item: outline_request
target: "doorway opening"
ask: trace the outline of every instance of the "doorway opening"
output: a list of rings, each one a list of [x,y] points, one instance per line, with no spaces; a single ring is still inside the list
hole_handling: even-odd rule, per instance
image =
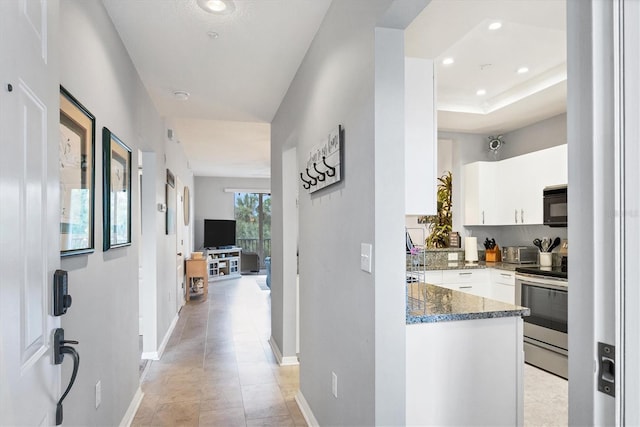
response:
[[[258,265],[259,269],[265,269],[265,258],[271,256],[271,195],[268,193],[235,193],[234,199],[236,227],[236,242],[237,246],[241,247],[244,253],[255,253],[258,257]]]

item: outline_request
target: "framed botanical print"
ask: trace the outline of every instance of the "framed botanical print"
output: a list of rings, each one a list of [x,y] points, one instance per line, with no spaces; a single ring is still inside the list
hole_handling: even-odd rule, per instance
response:
[[[105,127],[103,131],[103,238],[103,250],[106,251],[112,248],[127,246],[131,244],[131,164],[132,158],[131,149]]]
[[[94,248],[94,225],[95,131],[95,117],[61,85],[60,90],[59,156],[60,204],[60,250],[61,256],[75,255],[93,252]]]

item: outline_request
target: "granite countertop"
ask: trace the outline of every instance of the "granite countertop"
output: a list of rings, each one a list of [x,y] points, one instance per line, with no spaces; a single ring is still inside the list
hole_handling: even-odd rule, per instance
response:
[[[447,262],[429,263],[425,266],[427,271],[434,270],[445,270],[468,269],[474,269],[495,268],[514,272],[517,267],[523,266],[519,264],[513,264],[498,262],[488,262],[480,261],[476,263],[466,263],[463,261],[451,261]]]
[[[447,321],[468,320],[492,318],[526,316],[530,315],[530,310],[527,308],[497,301],[425,283],[409,283],[407,287],[407,305],[406,324],[427,323],[434,323]]]

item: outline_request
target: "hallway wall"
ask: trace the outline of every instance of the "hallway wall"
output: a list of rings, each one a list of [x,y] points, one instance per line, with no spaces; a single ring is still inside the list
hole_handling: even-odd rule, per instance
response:
[[[391,5],[418,2],[360,1],[332,2],[323,22],[272,123],[272,340],[282,349],[291,315],[291,298],[296,278],[289,277],[292,250],[284,245],[295,230],[284,218],[293,207],[287,197],[291,195],[289,183],[294,179],[299,191],[300,361],[300,391],[320,425],[401,425],[404,421],[404,368],[405,299],[404,294],[404,193],[396,190],[404,187],[403,102],[404,55],[402,30],[377,31],[376,27]],[[311,195],[300,186],[299,175],[293,176],[283,155],[296,146],[298,172],[304,170],[309,150],[340,124],[344,126],[343,181]],[[360,270],[360,243],[374,244],[373,274]],[[338,397],[332,396],[332,372],[338,376]],[[396,18],[412,8],[398,7]],[[385,59],[394,59],[388,68]],[[381,39],[391,43],[379,45]]]
[[[184,154],[165,145],[166,126],[149,98],[129,57],[100,0],[60,0],[60,83],[96,116],[95,165],[95,251],[90,254],[62,258],[62,268],[69,271],[69,290],[74,303],[62,320],[66,338],[78,340],[81,363],[77,381],[65,402],[65,425],[119,425],[139,386],[138,300],[138,237],[140,226],[140,213],[138,201],[139,183],[135,169],[138,162],[138,150],[154,152],[158,160],[156,202],[164,201],[165,168],[169,167],[180,176],[184,184],[193,188],[193,178],[186,165]],[[102,129],[104,125],[132,149],[132,245],[102,252]],[[173,262],[173,276],[159,270],[156,286],[158,298],[157,329],[161,341],[176,314],[175,263],[175,236],[164,235],[164,215],[156,210],[156,217],[144,220],[157,222],[156,232],[158,269],[165,268]],[[95,408],[95,386],[100,380],[102,389],[102,404]],[[63,364],[63,379],[69,379],[71,366]]]

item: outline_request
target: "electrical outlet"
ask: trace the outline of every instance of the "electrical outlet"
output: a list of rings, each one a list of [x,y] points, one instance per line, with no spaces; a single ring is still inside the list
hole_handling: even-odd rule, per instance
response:
[[[448,253],[448,261],[458,261],[458,253],[456,252],[452,252]]]
[[[336,399],[338,396],[338,382],[337,375],[334,373],[336,372],[332,372],[332,393]]]
[[[100,406],[101,402],[101,381],[98,381],[95,386],[95,405],[96,409]]]

